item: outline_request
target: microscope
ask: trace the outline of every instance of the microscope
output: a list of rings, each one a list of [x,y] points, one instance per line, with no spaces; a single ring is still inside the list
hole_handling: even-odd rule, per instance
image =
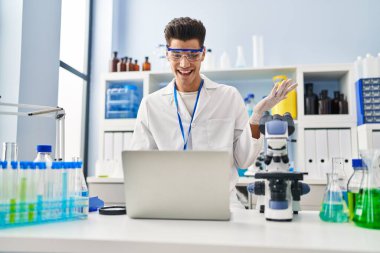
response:
[[[303,180],[303,176],[308,173],[296,172],[289,172],[289,160],[287,148],[288,137],[294,133],[295,129],[293,120],[290,114],[286,113],[282,116],[277,114],[272,116],[266,111],[260,121],[259,129],[261,133],[265,135],[266,144],[264,160],[266,167],[265,171],[261,172],[255,173],[254,177],[263,181],[258,180],[248,185],[247,191],[258,196],[257,207],[260,211],[260,213],[264,213],[267,220],[280,221],[292,221],[293,214],[297,214],[300,209],[300,201],[301,195],[305,195],[310,191],[310,187],[306,184],[298,181]]]

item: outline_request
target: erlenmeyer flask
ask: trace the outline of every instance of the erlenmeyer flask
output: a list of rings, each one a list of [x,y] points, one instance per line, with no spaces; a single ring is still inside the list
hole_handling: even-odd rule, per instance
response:
[[[338,186],[340,187],[342,194],[343,198],[346,202],[347,206],[348,205],[348,201],[347,188],[348,178],[346,172],[345,163],[343,158],[332,158],[332,172],[333,174],[337,174]]]
[[[354,217],[353,220],[356,225],[367,228],[380,229],[380,150],[373,150],[371,151],[362,151],[361,156],[367,168],[364,172],[363,178],[360,189],[359,194],[356,201]]]
[[[325,192],[321,210],[319,215],[322,220],[328,222],[335,222],[340,223],[348,221],[348,211],[346,203],[343,198],[341,190],[339,186],[338,179],[338,174],[334,173],[327,173],[327,187]]]

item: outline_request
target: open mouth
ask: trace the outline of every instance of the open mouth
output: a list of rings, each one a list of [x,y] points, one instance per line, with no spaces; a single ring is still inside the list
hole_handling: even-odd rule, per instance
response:
[[[194,71],[192,70],[177,70],[177,74],[178,73],[182,76],[188,76]]]

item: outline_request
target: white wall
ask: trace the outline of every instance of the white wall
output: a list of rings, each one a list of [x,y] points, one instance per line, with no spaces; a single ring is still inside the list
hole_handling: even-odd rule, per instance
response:
[[[10,1],[4,0],[0,0],[0,36],[1,40],[0,47],[0,94],[1,98],[0,101],[5,102],[17,102],[19,94],[20,70],[21,48],[22,22],[23,0],[18,0]],[[11,116],[0,115],[0,143],[7,142],[15,142],[17,134],[17,117]],[[0,110],[15,111],[16,108],[2,107]]]
[[[8,61],[11,62],[13,69],[0,80],[6,87],[6,93],[2,94],[7,102],[53,106],[57,106],[58,86],[59,52],[60,24],[61,1],[42,0],[24,1],[15,1],[14,5],[10,4],[11,1],[2,0],[0,5],[1,7],[1,14],[7,13],[4,18],[7,20],[5,24],[6,29],[0,31],[1,35],[0,52],[14,49],[15,55],[11,51],[1,56],[0,68],[2,73],[8,69]],[[19,146],[19,160],[29,160],[34,158],[36,153],[35,148],[36,144],[55,144],[55,119],[31,118],[19,117],[16,125],[1,124],[2,128],[4,125],[12,133],[4,137],[8,140],[16,141]],[[17,138],[15,135],[17,128]],[[9,46],[12,42],[13,47]]]
[[[141,62],[146,55],[151,55],[157,44],[165,42],[163,33],[165,25],[175,17],[188,16],[199,19],[203,22],[207,30],[205,47],[211,47],[218,58],[225,49],[230,56],[233,65],[236,59],[236,45],[242,45],[245,51],[247,64],[252,65],[252,34],[260,34],[264,35],[264,65],[322,64],[328,63],[353,62],[357,55],[363,55],[368,52],[374,54],[380,51],[380,16],[378,12],[380,8],[380,1],[374,0],[273,0],[269,1],[255,0],[239,0],[235,1],[225,0],[195,0],[191,1],[179,0],[167,0],[163,1],[151,0],[94,0],[95,7],[93,33],[93,50],[90,105],[89,166],[89,175],[94,175],[95,162],[99,156],[98,151],[99,127],[104,116],[100,114],[100,101],[105,98],[102,89],[101,74],[108,71],[108,62],[113,50],[119,51],[119,55],[136,58]]]
[[[101,100],[105,98],[105,94],[102,90],[103,86],[102,80],[102,74],[108,72],[108,62],[111,56],[111,52],[113,51],[113,43],[117,44],[114,37],[118,33],[113,33],[115,19],[113,15],[118,4],[118,0],[94,0],[93,4],[94,12],[93,30],[92,38],[93,42],[92,47],[91,77],[90,76],[91,88],[90,101],[89,130],[89,137],[88,150],[89,154],[88,159],[88,175],[93,175],[94,173],[95,163],[98,158],[99,142],[100,121],[105,117],[101,113]]]
[[[246,54],[246,60],[250,66],[252,62],[252,34],[260,34],[264,35],[264,59],[265,65],[284,65],[353,62],[357,55],[363,55],[368,52],[374,54],[380,52],[380,1],[376,0],[272,0],[268,1],[258,0],[238,0],[234,1],[226,0],[195,0],[191,1],[179,0],[167,0],[163,1],[147,0],[129,0],[123,1],[119,9],[120,22],[119,27],[120,40],[118,49],[122,55],[129,55],[142,61],[145,55],[149,55],[157,44],[165,41],[163,32],[166,24],[175,17],[188,16],[199,19],[203,22],[207,30],[205,46],[214,49],[216,56],[220,56],[223,50],[227,51],[234,65],[236,58],[236,46],[242,45]]]

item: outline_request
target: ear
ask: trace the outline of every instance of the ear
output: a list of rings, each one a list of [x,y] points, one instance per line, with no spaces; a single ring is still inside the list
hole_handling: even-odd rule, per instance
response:
[[[203,50],[202,57],[201,61],[203,62],[205,58],[206,52],[206,47],[204,47]]]

